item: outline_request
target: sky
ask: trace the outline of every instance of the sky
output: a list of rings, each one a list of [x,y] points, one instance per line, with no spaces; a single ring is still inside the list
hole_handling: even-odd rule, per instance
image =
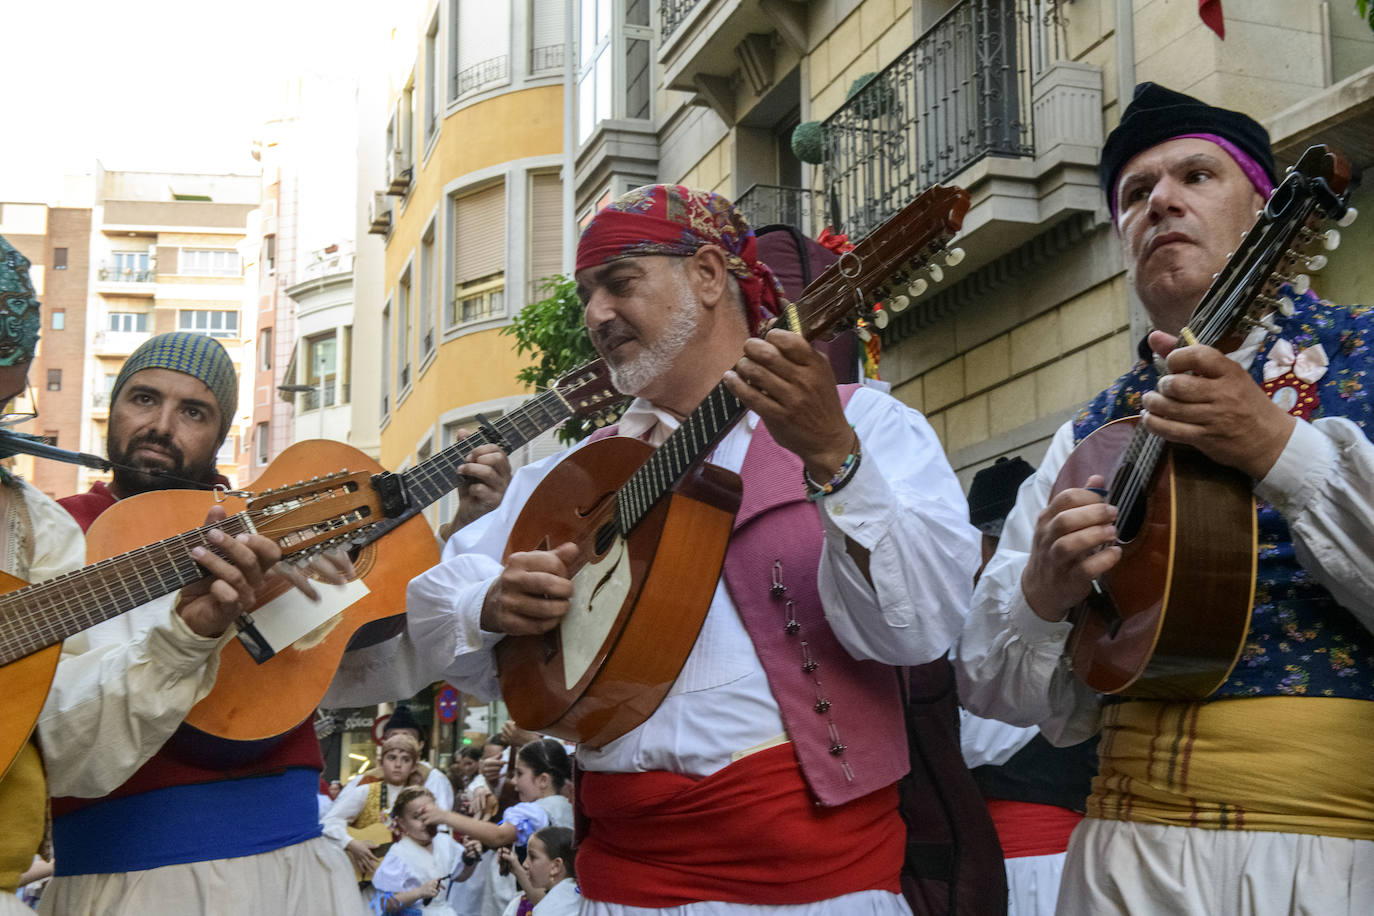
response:
[[[0,143],[0,201],[56,202],[62,191],[64,174],[92,173],[97,158],[107,169],[257,173],[250,149],[264,122],[279,112],[285,84],[294,75],[320,73],[344,76],[368,65],[386,45],[397,5],[366,0],[336,0],[324,4],[302,0],[236,0],[228,5],[197,0],[5,0],[0,75],[6,100],[4,138]]]

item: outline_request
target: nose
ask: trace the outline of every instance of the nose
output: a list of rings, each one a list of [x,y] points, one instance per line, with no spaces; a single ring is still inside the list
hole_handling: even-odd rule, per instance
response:
[[[1170,175],[1163,175],[1155,182],[1150,191],[1149,200],[1149,211],[1152,218],[1158,219],[1168,215],[1175,215],[1182,212],[1182,184]]]
[[[604,290],[598,287],[592,291],[584,307],[584,322],[589,329],[595,329],[614,316],[614,311],[611,305],[612,299]]]

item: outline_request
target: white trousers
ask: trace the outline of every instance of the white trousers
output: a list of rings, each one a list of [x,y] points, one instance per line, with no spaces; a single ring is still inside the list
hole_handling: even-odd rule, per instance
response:
[[[1062,916],[1193,914],[1205,916],[1366,916],[1374,912],[1374,841],[1259,831],[1225,831],[1085,818],[1071,836],[1056,912]]]
[[[228,916],[265,916],[269,914],[291,914],[295,916],[364,916],[365,912],[353,872],[345,853],[329,839],[321,837],[258,855],[169,866],[141,871],[53,878],[43,893],[39,912],[48,916]]]

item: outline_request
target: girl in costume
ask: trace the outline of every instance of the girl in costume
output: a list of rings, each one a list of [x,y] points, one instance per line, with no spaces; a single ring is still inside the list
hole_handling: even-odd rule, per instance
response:
[[[351,831],[360,832],[379,824],[384,825],[399,793],[408,786],[421,784],[422,780],[417,764],[420,753],[420,743],[410,734],[398,732],[387,736],[382,745],[380,766],[365,773],[342,789],[322,821],[323,834],[334,840],[348,855],[361,879],[369,878],[379,861],[373,851],[382,841],[380,833],[373,840],[356,837]]]
[[[401,835],[387,852],[371,881],[377,894],[372,904],[374,913],[400,913],[404,916],[458,916],[448,902],[445,893],[448,880],[462,866],[462,848],[448,834],[437,833],[436,826],[427,822],[426,813],[437,806],[433,795],[425,788],[411,786],[401,791],[392,810],[393,824]]]
[[[524,891],[523,899],[513,899],[502,916],[577,916],[582,900],[577,888],[574,861],[573,830],[563,827],[547,827],[535,833],[528,842],[526,859],[522,865],[512,850],[503,849],[501,853],[502,861],[506,862]]]

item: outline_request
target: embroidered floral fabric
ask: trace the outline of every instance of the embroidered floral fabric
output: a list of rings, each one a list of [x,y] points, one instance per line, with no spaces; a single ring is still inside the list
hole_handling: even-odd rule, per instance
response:
[[[1274,507],[1262,501],[1258,505],[1258,563],[1256,597],[1246,645],[1229,680],[1212,698],[1275,695],[1327,696],[1374,700],[1374,637],[1297,563],[1287,523]],[[1341,416],[1357,424],[1369,437],[1374,430],[1374,402],[1370,396],[1374,309],[1368,306],[1342,306],[1323,301],[1310,291],[1299,298],[1293,317],[1274,316],[1281,332],[1265,339],[1249,371],[1279,405],[1306,419]],[[1151,364],[1143,360],[1096,397],[1073,420],[1076,443],[1107,422],[1140,413],[1142,394],[1153,389],[1159,377]],[[1265,366],[1272,358],[1296,363],[1280,375],[1271,368],[1269,383],[1265,384]],[[1312,355],[1304,361],[1297,358],[1310,351]],[[1323,368],[1318,354],[1329,361]]]

